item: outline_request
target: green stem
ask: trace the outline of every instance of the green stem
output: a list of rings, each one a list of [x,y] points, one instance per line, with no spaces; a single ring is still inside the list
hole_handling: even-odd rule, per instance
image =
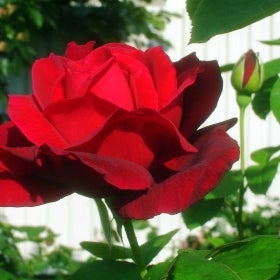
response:
[[[244,237],[243,232],[243,214],[244,198],[246,190],[245,181],[245,111],[251,100],[251,96],[245,95],[241,93],[237,93],[237,102],[239,106],[240,115],[239,118],[240,141],[240,167],[242,175],[242,183],[239,189],[238,209],[236,215],[236,219],[238,234],[238,238],[241,239]]]
[[[124,228],[126,232],[126,233],[134,259],[135,262],[140,270],[140,274],[142,279],[144,279],[145,275],[147,274],[147,270],[143,259],[142,256],[141,252],[135,233],[131,220],[128,220],[124,222]]]

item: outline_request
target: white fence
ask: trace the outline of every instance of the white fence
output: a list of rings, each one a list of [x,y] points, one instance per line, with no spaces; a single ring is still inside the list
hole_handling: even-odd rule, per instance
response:
[[[221,65],[231,62],[235,62],[241,54],[251,48],[260,53],[261,57],[264,62],[273,58],[280,57],[280,47],[271,47],[261,44],[258,40],[268,40],[274,38],[279,38],[280,14],[277,14],[254,25],[232,33],[215,37],[205,44],[199,44],[187,45],[188,37],[190,33],[190,24],[185,13],[184,0],[171,0],[166,2],[165,8],[182,14],[181,18],[175,19],[170,23],[165,33],[167,39],[171,41],[174,47],[169,52],[171,59],[176,60],[189,53],[195,51],[200,59],[208,60],[217,59]],[[102,235],[100,231],[100,223],[94,202],[91,200],[74,194],[57,202],[33,208],[4,208],[0,209],[1,213],[6,216],[7,220],[14,224],[43,225],[47,225],[57,233],[60,234],[59,242],[69,246],[78,247],[79,242],[85,240],[98,240],[102,239]],[[252,112],[248,112],[247,116],[246,149],[252,151],[256,149],[271,145],[279,145],[280,141],[280,126],[273,117],[269,116],[267,121],[263,121],[257,118]],[[238,117],[238,111],[235,101],[235,94],[229,84],[229,77],[225,75],[224,91],[216,110],[206,123],[208,124],[224,120],[233,117]],[[167,215],[162,215],[153,219],[151,223],[159,227],[161,233],[177,228],[182,228],[182,233],[177,235],[177,241],[185,237],[186,230],[178,215],[171,217]],[[26,76],[17,84],[13,84],[13,90],[19,92],[25,92],[29,88]],[[229,133],[236,139],[238,139],[238,129],[236,125]],[[272,191],[275,195],[279,193],[279,181],[273,185]]]

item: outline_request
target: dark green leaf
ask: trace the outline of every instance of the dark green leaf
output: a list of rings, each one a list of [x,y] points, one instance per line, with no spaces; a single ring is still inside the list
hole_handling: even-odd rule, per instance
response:
[[[262,43],[269,45],[280,45],[280,39],[275,39],[273,40],[265,40],[259,41]]]
[[[162,235],[158,236],[152,239],[141,245],[141,250],[145,265],[146,264],[147,265],[152,261],[154,257],[158,255],[158,254],[165,246],[178,231],[179,230],[174,230]]]
[[[246,169],[246,176],[248,183],[248,185],[252,192],[256,194],[266,194],[266,193],[272,182],[275,177],[278,168],[279,158],[275,158],[267,163],[266,165],[261,165],[251,166]]]
[[[170,265],[170,263],[169,261],[165,261],[167,262],[159,263],[149,268],[148,272],[144,278],[144,280],[157,280],[162,279],[163,276],[167,270]]]
[[[268,162],[271,158],[276,152],[280,151],[280,146],[276,146],[274,147],[267,147],[256,151],[251,154],[251,159],[260,165],[263,166],[268,163]]]
[[[108,244],[97,242],[89,242],[85,241],[80,244],[82,248],[86,250],[95,256],[104,259],[116,260],[121,259],[126,259],[131,258],[131,249],[120,246],[112,245],[109,249]]]
[[[15,280],[16,278],[17,277],[13,275],[9,272],[5,270],[0,268],[0,280]]]
[[[270,0],[262,1],[264,0],[247,0],[245,3],[244,0],[225,0],[223,1],[219,0],[187,0],[187,10],[191,19],[193,28],[190,42],[193,43],[204,42],[216,35],[232,31],[243,27],[260,20],[277,12],[280,10],[280,1]]]
[[[107,260],[102,261],[95,261],[87,264],[81,267],[75,274],[68,279],[71,280],[98,280],[102,279],[107,280],[141,280],[140,274],[136,265],[132,263],[126,262],[122,262]]]
[[[218,186],[212,191],[208,195],[210,199],[210,197],[219,198],[224,198],[236,192],[243,184],[243,176],[240,170],[231,170],[225,174]]]
[[[192,229],[202,225],[208,221],[216,215],[222,207],[224,200],[223,198],[215,198],[213,199],[204,199],[200,201],[193,205],[182,213],[183,219],[186,225],[189,229]]]
[[[42,27],[43,26],[43,22],[44,20],[43,16],[40,12],[40,11],[35,8],[29,8],[29,13],[32,20],[34,24],[38,29]]]
[[[252,101],[252,105],[253,109],[257,116],[259,116],[261,119],[265,119],[271,110],[270,107],[270,98],[271,90],[274,84],[278,78],[278,76],[274,76],[265,80],[261,88],[254,96]]]
[[[235,64],[232,63],[228,64],[220,66],[220,71],[223,72],[228,72],[232,70],[234,66],[234,65]]]
[[[279,123],[280,123],[280,77],[274,84],[274,85],[271,91],[270,100],[270,106],[273,113]]]
[[[111,199],[108,198],[104,200],[110,209],[114,219],[117,229],[116,227],[117,234],[121,241],[123,241],[122,233],[122,229],[123,227],[124,221],[113,208],[111,204]]]
[[[95,200],[98,210],[100,218],[103,231],[104,235],[109,247],[111,247],[112,243],[111,236],[111,221],[109,217],[108,211],[105,203],[100,199],[96,198]]]

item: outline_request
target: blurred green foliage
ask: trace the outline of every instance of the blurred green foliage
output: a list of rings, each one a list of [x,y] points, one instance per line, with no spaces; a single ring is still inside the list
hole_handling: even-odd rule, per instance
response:
[[[81,262],[74,259],[74,249],[55,244],[57,235],[51,230],[44,226],[15,226],[4,222],[0,222],[0,280],[12,280],[19,279],[23,280],[40,279],[65,279],[77,270],[81,266]]]

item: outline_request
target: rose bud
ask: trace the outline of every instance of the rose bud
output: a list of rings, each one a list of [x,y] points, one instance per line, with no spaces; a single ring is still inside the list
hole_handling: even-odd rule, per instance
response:
[[[259,61],[258,55],[251,50],[250,50],[244,54],[235,65],[232,71],[231,81],[233,86],[238,93],[248,94],[253,93],[257,91],[261,88],[263,80],[263,68]]]

